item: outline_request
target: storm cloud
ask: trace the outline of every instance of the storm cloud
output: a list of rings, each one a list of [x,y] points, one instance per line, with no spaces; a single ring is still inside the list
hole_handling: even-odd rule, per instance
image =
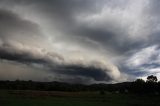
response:
[[[136,79],[138,77],[144,77],[150,74],[156,74],[159,78],[160,61],[159,63],[160,51],[159,46],[160,36],[159,38],[160,30],[159,18],[160,18],[158,3],[160,3],[158,0],[150,1],[152,0],[137,0],[133,1],[129,0],[120,0],[116,1],[112,0],[68,0],[46,0],[48,1],[40,0],[1,0],[0,5],[0,63],[5,65],[0,67],[2,79],[14,79],[18,78],[22,79],[24,78],[19,76],[24,76],[25,80],[30,79],[44,81],[60,80],[61,81],[87,83],[95,83],[102,82],[106,83],[113,82],[118,82]],[[34,77],[35,73],[39,73],[36,79]],[[21,70],[23,66],[27,70]],[[1,70],[8,70],[7,73]],[[9,74],[10,72],[18,74]],[[14,67],[9,69],[8,66]],[[10,75],[7,77],[6,73]]]
[[[63,56],[57,54],[52,52],[53,53],[46,53],[42,51],[36,51],[36,49],[34,49],[34,52],[30,51],[30,49],[26,49],[25,47],[21,48],[19,48],[10,44],[1,44],[0,49],[0,57],[2,64],[5,59],[5,64],[7,59],[7,61],[9,61],[17,63],[19,63],[19,65],[26,65],[29,67],[35,68],[38,70],[39,68],[44,69],[51,73],[51,74],[55,74],[59,75],[60,74],[62,75],[73,76],[76,78],[77,76],[80,77],[82,76],[85,77],[92,79],[96,81],[111,81],[115,78],[114,77],[108,74],[115,70],[113,70],[106,67],[106,70],[102,63],[98,63],[98,61],[87,63],[80,63],[82,62],[73,63],[69,61],[65,61]],[[82,79],[79,78],[77,81]],[[74,62],[76,62],[75,60]]]

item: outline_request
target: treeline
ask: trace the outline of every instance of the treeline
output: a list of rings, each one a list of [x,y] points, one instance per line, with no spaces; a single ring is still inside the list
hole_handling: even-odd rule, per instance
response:
[[[37,90],[54,91],[102,91],[100,90],[105,91],[111,91],[109,92],[118,91],[116,90],[122,91],[124,89],[129,89],[130,85],[131,87],[131,82],[126,82],[114,84],[93,84],[89,85],[77,84],[73,84],[61,82],[55,82],[57,81],[51,82],[43,82],[27,81],[17,80],[15,81],[0,81],[0,89],[17,90]]]
[[[134,93],[143,94],[147,94],[145,93],[149,94],[148,93],[152,94],[153,93],[159,95],[160,91],[160,82],[158,82],[158,80],[156,76],[150,75],[152,76],[148,76],[146,81],[145,81],[142,79],[137,79],[134,83],[133,81],[130,87],[130,91]]]
[[[152,75],[150,76],[148,76],[146,81],[145,81],[141,79],[137,79],[136,81],[132,82],[127,82],[112,84],[93,84],[89,85],[77,84],[72,84],[60,82],[36,82],[29,80],[31,81],[24,81],[20,80],[12,81],[0,81],[0,89],[14,90],[34,90],[51,91],[73,91],[71,92],[78,91],[99,91],[102,93],[108,91],[108,92],[123,93],[131,93],[144,94],[153,93],[158,95],[160,91],[160,82],[157,82],[157,77]]]

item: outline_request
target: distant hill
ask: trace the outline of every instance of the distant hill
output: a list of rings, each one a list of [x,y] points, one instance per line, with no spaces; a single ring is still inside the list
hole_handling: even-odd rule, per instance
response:
[[[83,84],[73,84],[62,82],[52,81],[54,82],[41,82],[29,81],[25,81],[17,80],[15,81],[0,81],[0,89],[11,90],[32,90],[49,91],[72,91],[70,92],[79,91],[96,91],[107,92],[124,93],[134,93],[141,94],[150,93],[154,93],[159,94],[160,90],[160,82],[145,82],[141,80],[138,80],[134,82],[126,82],[111,84],[102,84],[104,83],[98,84],[85,85]]]

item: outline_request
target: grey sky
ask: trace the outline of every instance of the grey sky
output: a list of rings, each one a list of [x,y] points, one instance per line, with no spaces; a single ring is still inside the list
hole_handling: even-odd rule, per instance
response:
[[[160,0],[91,0],[0,0],[0,73],[1,79],[26,79],[45,81],[50,81],[55,80],[62,81],[86,83],[95,83],[104,82],[106,83],[128,81],[133,80],[140,77],[143,78],[151,74],[156,74],[160,79],[160,42],[160,22],[159,20],[160,16],[159,9]],[[25,67],[25,70],[22,68]]]

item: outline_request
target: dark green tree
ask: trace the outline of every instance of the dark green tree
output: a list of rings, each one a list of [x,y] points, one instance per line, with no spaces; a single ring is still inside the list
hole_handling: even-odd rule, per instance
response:
[[[152,75],[151,75],[147,77],[147,82],[157,82],[158,80],[156,76]]]
[[[131,91],[135,93],[142,94],[143,94],[146,92],[144,91],[145,87],[145,81],[142,79],[138,79],[134,82],[133,83],[131,86]]]
[[[158,88],[157,90],[158,87],[157,82],[158,80],[156,76],[152,75],[151,75],[147,77],[146,85],[145,89],[146,88],[147,93],[153,93],[157,92]]]

